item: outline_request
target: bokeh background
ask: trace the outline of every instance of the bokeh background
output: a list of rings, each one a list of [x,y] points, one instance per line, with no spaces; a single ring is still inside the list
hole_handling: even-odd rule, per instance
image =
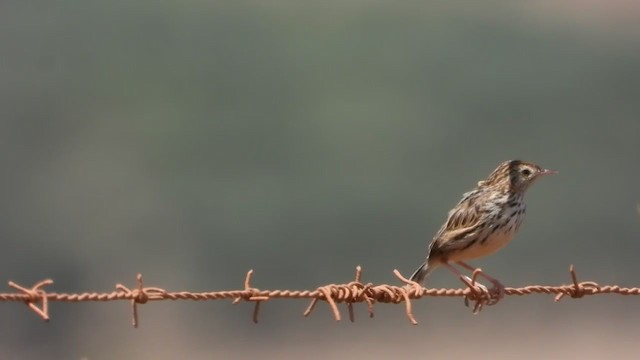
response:
[[[255,288],[311,289],[324,284],[351,281],[356,264],[364,267],[364,282],[399,284],[391,272],[396,268],[408,275],[423,259],[427,243],[457,199],[504,159],[523,158],[560,171],[560,175],[540,182],[528,193],[529,215],[516,241],[497,255],[474,262],[509,286],[569,283],[568,266],[575,263],[580,279],[637,287],[640,217],[637,212],[640,138],[640,5],[632,1],[433,2],[419,1],[66,1],[5,1],[0,4],[0,225],[2,278],[27,285],[50,276],[57,292],[111,291],[118,282],[134,286],[137,272],[144,274],[146,285],[175,290],[203,291],[241,288],[247,269],[255,269]],[[356,323],[335,322],[327,305],[321,303],[309,319],[302,316],[306,301],[274,301],[263,304],[259,325],[251,323],[252,305],[223,302],[156,302],[141,307],[141,328],[132,329],[128,303],[51,304],[52,322],[45,324],[21,304],[0,303],[0,357],[7,359],[146,359],[277,358],[297,356],[314,359],[366,357],[594,358],[637,354],[640,307],[637,297],[603,296],[553,303],[551,295],[507,299],[475,316],[457,299],[429,298],[413,304],[419,327],[408,325],[403,306],[378,305],[375,319],[367,319],[365,306],[357,306]],[[460,287],[460,283],[446,271],[436,271],[429,286]]]

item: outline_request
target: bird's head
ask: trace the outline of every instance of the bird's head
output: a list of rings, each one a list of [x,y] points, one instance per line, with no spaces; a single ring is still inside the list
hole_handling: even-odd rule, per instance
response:
[[[524,192],[539,178],[548,175],[557,174],[557,171],[545,169],[533,163],[519,160],[510,160],[502,163],[491,173],[487,179],[478,183],[479,186],[489,186],[503,188],[507,191]]]

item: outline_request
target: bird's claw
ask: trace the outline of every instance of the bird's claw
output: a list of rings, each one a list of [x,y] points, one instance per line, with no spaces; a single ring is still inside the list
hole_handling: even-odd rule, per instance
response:
[[[494,285],[489,291],[490,296],[490,300],[488,301],[487,305],[494,305],[504,298],[505,294],[505,288],[501,283],[497,282],[496,282],[492,285]]]

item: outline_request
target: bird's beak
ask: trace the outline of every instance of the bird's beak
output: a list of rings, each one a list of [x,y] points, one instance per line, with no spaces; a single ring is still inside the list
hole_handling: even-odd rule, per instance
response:
[[[544,169],[540,174],[541,175],[552,175],[557,174],[560,172],[555,170]]]

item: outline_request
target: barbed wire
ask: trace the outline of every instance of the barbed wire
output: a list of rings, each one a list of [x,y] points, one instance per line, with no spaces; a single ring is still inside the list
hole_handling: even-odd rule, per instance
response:
[[[100,302],[129,300],[132,308],[132,323],[135,328],[139,326],[138,305],[151,301],[174,300],[203,301],[233,299],[233,305],[243,301],[254,303],[253,320],[257,324],[261,303],[274,299],[312,299],[303,316],[310,315],[319,301],[323,300],[329,305],[336,320],[342,320],[338,304],[346,303],[350,321],[355,321],[353,304],[366,303],[369,317],[374,317],[374,304],[381,303],[404,304],[407,318],[413,325],[417,324],[412,312],[412,301],[426,297],[464,297],[466,305],[473,304],[472,309],[474,314],[479,312],[484,306],[496,304],[500,299],[495,293],[475,280],[483,271],[476,268],[471,278],[464,276],[459,277],[467,288],[451,289],[444,288],[438,289],[426,288],[404,277],[398,270],[393,270],[394,275],[405,285],[399,286],[383,284],[362,283],[362,269],[357,265],[354,280],[344,284],[330,284],[318,287],[314,290],[262,290],[251,287],[253,269],[247,272],[242,290],[199,292],[191,292],[185,291],[171,292],[158,287],[144,287],[141,273],[136,276],[137,287],[132,289],[118,283],[114,292],[57,293],[45,291],[43,287],[54,284],[52,279],[43,280],[28,288],[9,281],[8,285],[17,291],[13,293],[0,293],[0,302],[23,302],[33,311],[45,321],[49,321],[49,302]],[[599,285],[592,281],[579,282],[573,265],[569,268],[572,284],[553,286],[532,285],[519,288],[505,287],[503,296],[521,296],[533,294],[556,294],[554,300],[559,301],[565,296],[580,298],[587,295],[609,294],[630,295],[640,295],[640,288],[631,288],[614,285]]]

